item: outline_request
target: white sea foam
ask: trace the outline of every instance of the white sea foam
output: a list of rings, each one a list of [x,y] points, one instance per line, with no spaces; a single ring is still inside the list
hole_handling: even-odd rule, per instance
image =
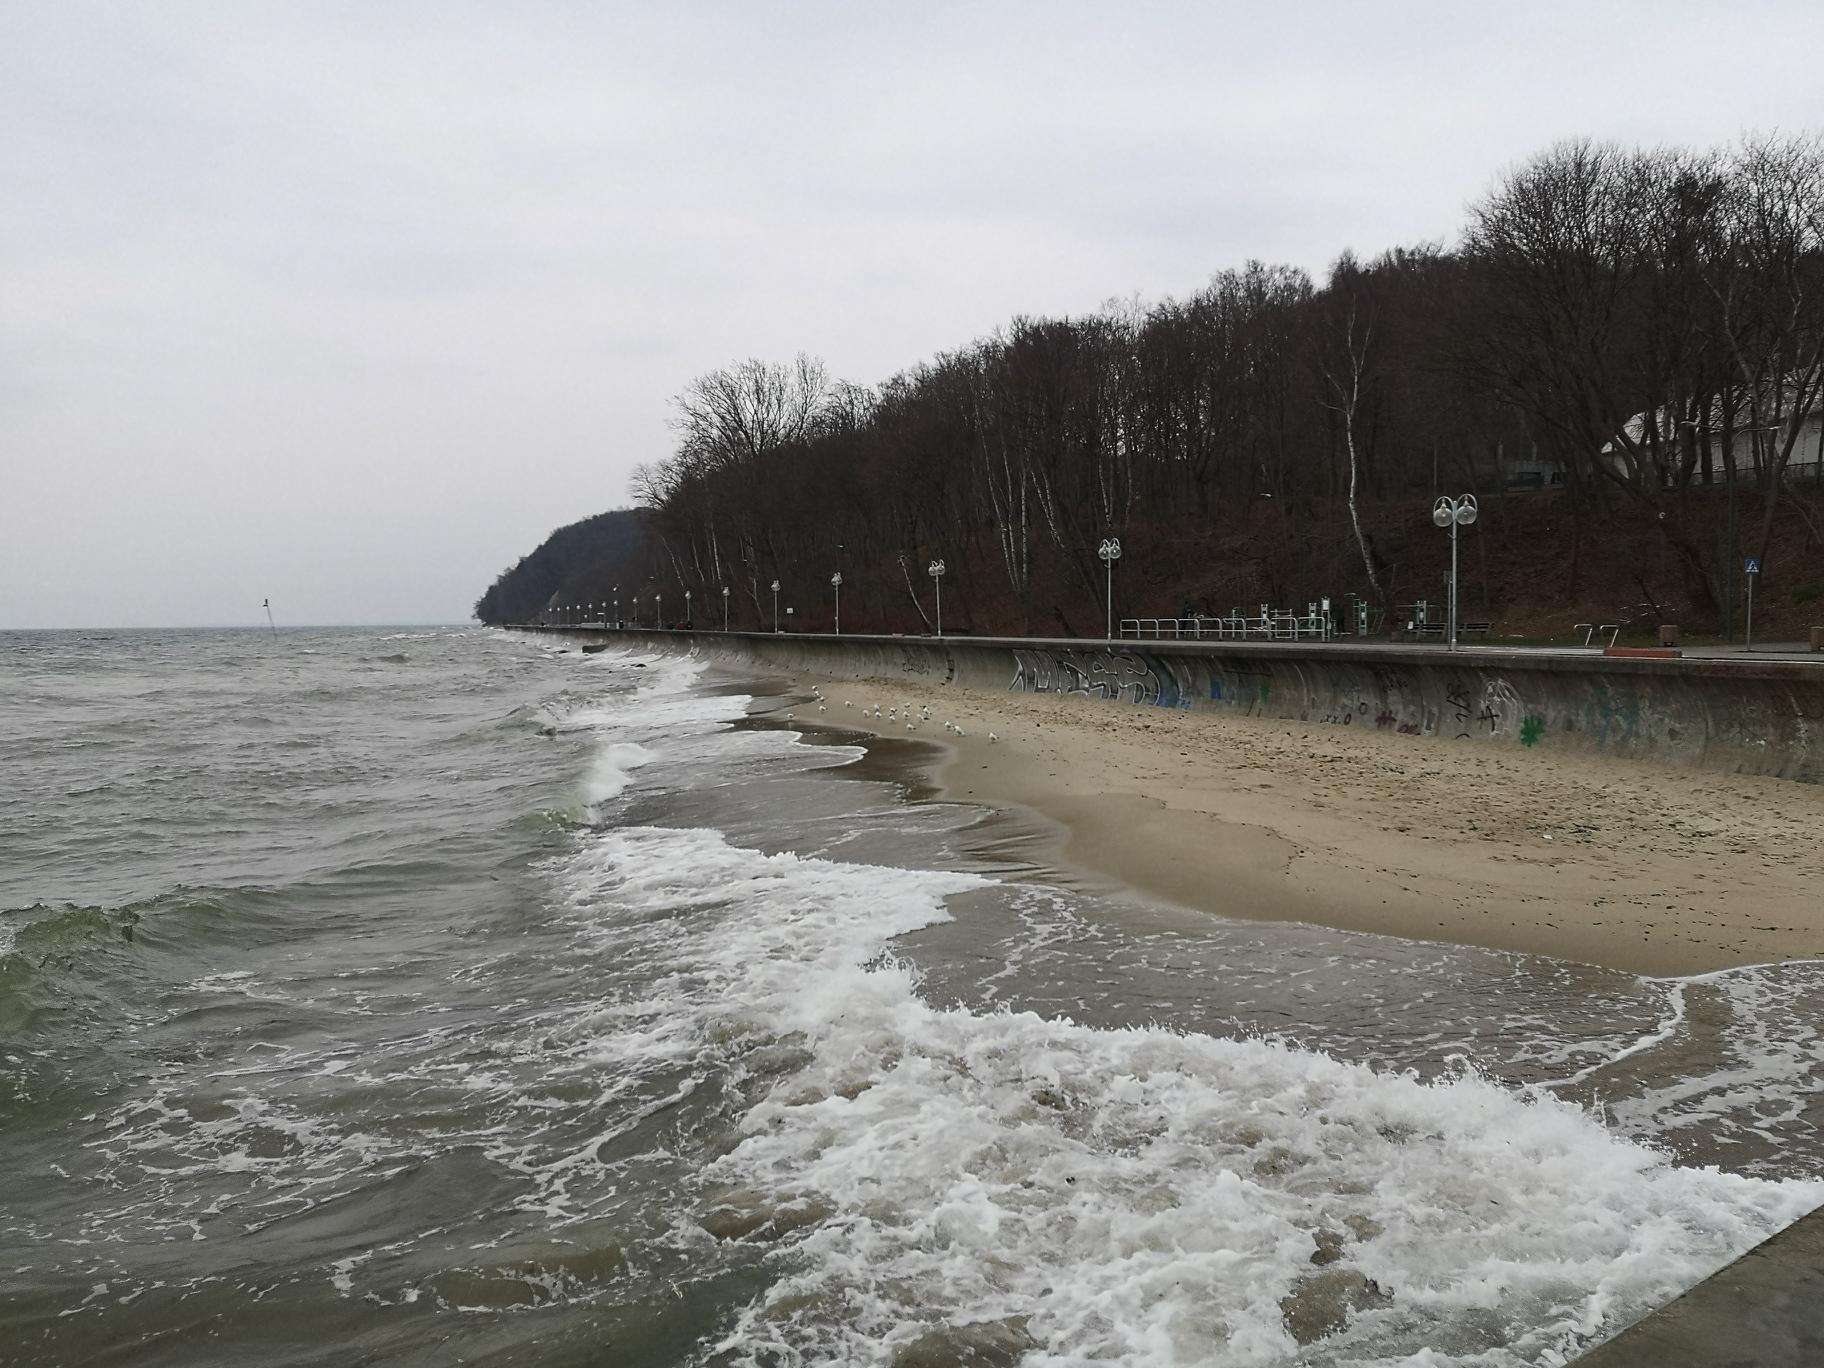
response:
[[[666,656],[604,655],[587,658],[590,669],[605,669],[610,687],[604,692],[555,710],[553,724],[558,731],[587,731],[600,734],[600,744],[581,782],[582,801],[591,808],[620,795],[632,783],[632,770],[652,763],[683,739],[722,732],[731,721],[743,715],[749,700],[746,695],[708,694],[692,689],[703,669],[702,661]]]
[[[1428,1084],[1285,1046],[1142,1029],[1099,1030],[1034,1015],[936,1008],[918,996],[916,974],[886,953],[892,938],[946,918],[945,897],[983,886],[973,875],[888,869],[735,849],[714,832],[643,829],[603,832],[561,868],[569,900],[603,940],[668,969],[636,999],[603,1005],[601,1055],[627,1062],[739,1061],[760,1044],[788,1042],[806,1062],[745,1115],[742,1140],[706,1175],[745,1202],[829,1212],[775,1250],[780,1276],[725,1342],[738,1361],[882,1362],[931,1331],[996,1321],[1034,1341],[1025,1364],[1278,1364],[1301,1354],[1286,1321],[1327,1296],[1355,1300],[1347,1325],[1302,1351],[1299,1363],[1394,1361],[1425,1350],[1428,1363],[1550,1364],[1634,1317],[1824,1199],[1824,1186],[1680,1168],[1565,1102],[1524,1098],[1474,1076]]]
[[[619,795],[631,781],[630,771],[651,762],[656,756],[655,752],[638,743],[607,743],[596,755],[583,782],[584,802],[592,806]]]
[[[1747,1126],[1776,1150],[1783,1136],[1799,1129],[1815,1133],[1824,1065],[1824,1036],[1818,1025],[1824,1004],[1824,984],[1817,961],[1796,961],[1781,965],[1756,965],[1714,972],[1672,982],[1677,1013],[1651,1045],[1690,1031],[1689,1017],[1721,1018],[1729,1030],[1716,1034],[1708,1068],[1685,1070],[1680,1077],[1609,1105],[1617,1120],[1671,1136],[1684,1132],[1714,1133],[1721,1125]],[[1703,1012],[1687,1008],[1687,999],[1704,994]]]

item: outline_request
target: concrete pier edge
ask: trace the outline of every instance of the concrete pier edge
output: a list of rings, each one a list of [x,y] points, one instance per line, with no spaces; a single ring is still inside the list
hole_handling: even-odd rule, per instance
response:
[[[1816,1368],[1824,1363],[1824,1209],[1819,1209],[1783,1229],[1743,1256],[1575,1361],[1575,1368]]]

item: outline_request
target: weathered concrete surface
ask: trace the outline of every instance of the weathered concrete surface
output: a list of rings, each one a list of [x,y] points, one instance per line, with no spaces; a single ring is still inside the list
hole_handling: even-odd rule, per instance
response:
[[[1535,650],[1390,648],[1362,645],[1158,641],[1104,643],[1066,640],[794,635],[573,628],[567,634],[728,659],[786,672],[805,671],[846,678],[950,683],[978,688],[1093,696],[1110,700],[1362,727],[1447,739],[1612,754],[1690,767],[1824,782],[1824,667],[1790,660],[1634,659]]]
[[[1575,1368],[1817,1368],[1824,1363],[1824,1211],[1816,1211],[1782,1231],[1719,1272],[1576,1361]]]

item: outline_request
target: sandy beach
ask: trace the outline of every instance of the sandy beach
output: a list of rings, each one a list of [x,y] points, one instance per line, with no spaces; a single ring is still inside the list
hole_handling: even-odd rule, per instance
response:
[[[1824,788],[1778,780],[1671,768],[1609,758],[1504,749],[1313,724],[1176,711],[1089,699],[799,676],[798,686],[824,695],[790,710],[826,725],[942,743],[946,757],[933,778],[950,797],[1031,809],[1059,823],[1062,859],[1155,897],[1222,916],[1307,921],[1355,930],[1547,954],[1647,975],[1688,975],[1735,966],[1824,957]]]

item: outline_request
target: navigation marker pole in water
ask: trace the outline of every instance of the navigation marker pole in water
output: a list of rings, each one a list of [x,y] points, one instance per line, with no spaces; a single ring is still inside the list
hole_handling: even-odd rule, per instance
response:
[[[276,625],[273,620],[269,599],[263,599],[262,606],[268,616],[269,624],[274,639],[277,640]]]

